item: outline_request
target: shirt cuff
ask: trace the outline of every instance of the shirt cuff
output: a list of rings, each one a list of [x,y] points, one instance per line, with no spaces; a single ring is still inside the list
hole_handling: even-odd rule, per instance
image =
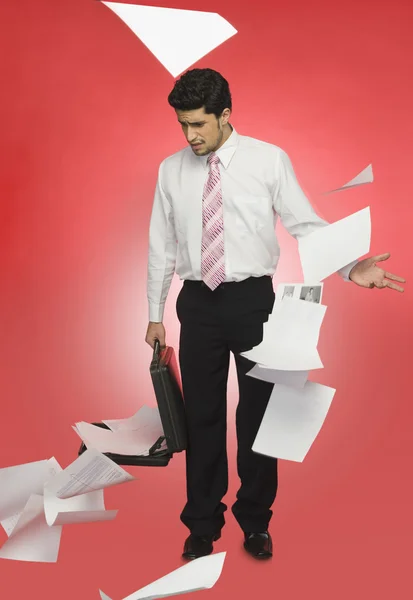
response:
[[[162,322],[164,314],[165,304],[149,304],[149,321],[152,322]]]
[[[356,260],[355,260],[338,271],[337,272],[343,279],[345,281],[351,281],[349,277],[349,275],[354,266],[360,261]]]

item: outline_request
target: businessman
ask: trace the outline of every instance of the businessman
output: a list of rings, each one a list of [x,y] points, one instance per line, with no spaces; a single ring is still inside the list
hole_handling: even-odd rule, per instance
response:
[[[185,148],[164,160],[160,165],[150,224],[148,272],[149,323],[145,341],[153,348],[155,339],[165,346],[164,309],[174,272],[184,281],[175,305],[180,326],[179,358],[186,412],[188,443],[186,454],[187,501],[180,518],[190,532],[184,544],[183,558],[193,559],[210,554],[225,522],[226,505],[221,501],[227,492],[228,474],[226,441],[227,387],[230,353],[235,357],[240,399],[236,409],[237,463],[240,485],[232,511],[244,535],[244,549],[257,559],[272,557],[272,540],[268,530],[277,489],[277,459],[253,453],[251,449],[273,388],[272,384],[246,375],[254,364],[239,354],[261,343],[263,336],[263,326],[272,310],[275,297],[272,282],[280,254],[275,228],[278,217],[290,234],[298,238],[327,225],[315,212],[297,182],[290,160],[281,148],[238,133],[230,123],[232,104],[228,82],[221,74],[210,69],[192,69],[177,80],[168,98],[187,143]],[[365,288],[388,288],[402,292],[403,288],[397,285],[405,280],[380,268],[379,263],[387,259],[389,253],[352,263],[340,271],[341,277]]]

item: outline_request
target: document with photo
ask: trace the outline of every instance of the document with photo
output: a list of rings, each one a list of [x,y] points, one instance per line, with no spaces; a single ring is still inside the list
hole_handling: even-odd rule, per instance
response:
[[[303,284],[305,283],[281,283],[277,285],[274,307],[279,305],[284,298],[292,298],[304,300],[315,303],[321,304],[324,283]]]

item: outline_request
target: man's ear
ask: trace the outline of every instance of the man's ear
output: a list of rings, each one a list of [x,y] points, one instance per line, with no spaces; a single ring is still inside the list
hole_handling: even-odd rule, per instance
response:
[[[231,114],[231,110],[229,108],[225,108],[221,115],[222,119],[222,124],[224,125],[228,123]]]

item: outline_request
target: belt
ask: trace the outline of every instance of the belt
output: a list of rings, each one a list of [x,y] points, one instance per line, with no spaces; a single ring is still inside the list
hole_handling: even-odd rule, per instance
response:
[[[264,277],[268,277],[272,278],[272,276],[270,275],[265,275],[261,277],[252,277],[252,276],[240,281],[226,281],[220,284],[216,289],[223,288],[225,285],[225,287],[232,286],[235,284],[240,284],[245,283],[250,280],[253,279],[263,279]],[[184,280],[184,285],[187,285],[203,287],[210,289],[204,281],[200,280],[192,280],[186,279],[188,280]]]
[[[184,280],[184,285],[188,285],[202,287],[206,287],[206,288],[210,289],[204,281],[200,280]],[[229,282],[224,282],[218,285],[216,289],[222,288],[236,283],[242,283],[240,282],[231,281]]]

